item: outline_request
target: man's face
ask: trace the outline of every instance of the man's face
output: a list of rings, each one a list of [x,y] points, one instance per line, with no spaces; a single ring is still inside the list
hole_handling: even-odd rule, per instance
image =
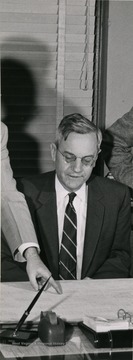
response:
[[[97,141],[96,134],[92,133],[88,134],[80,134],[72,132],[68,136],[66,140],[62,139],[57,149],[56,144],[51,144],[51,152],[52,158],[55,163],[55,167],[58,179],[65,189],[70,192],[78,190],[88,179],[92,172],[93,167],[95,166],[95,162],[92,164],[84,164],[82,159],[86,156],[92,158],[97,156]],[[69,158],[73,159],[72,155],[75,155],[75,159],[69,163]]]

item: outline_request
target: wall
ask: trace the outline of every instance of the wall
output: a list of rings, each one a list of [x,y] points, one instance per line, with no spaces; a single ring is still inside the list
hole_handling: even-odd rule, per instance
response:
[[[107,84],[106,107],[106,127],[112,124],[116,119],[120,117],[130,109],[133,105],[133,1],[114,1],[110,0],[109,3],[108,45],[107,72]]]
[[[8,146],[12,169],[15,177],[31,175],[47,171],[52,170],[54,165],[51,158],[50,149],[50,143],[55,140],[56,129],[63,116],[75,112],[79,112],[91,119],[93,107],[93,84],[94,64],[93,60],[94,52],[95,24],[95,0],[18,0],[0,0],[0,24],[1,62],[1,72],[2,78],[1,82],[2,102],[5,111],[3,121],[7,124],[9,132],[9,137]]]

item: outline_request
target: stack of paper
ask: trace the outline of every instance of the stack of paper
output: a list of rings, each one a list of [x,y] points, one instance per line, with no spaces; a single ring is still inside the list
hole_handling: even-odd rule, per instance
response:
[[[84,324],[88,327],[97,332],[107,332],[113,330],[120,330],[129,329],[129,320],[125,319],[106,319],[102,317],[95,317],[87,316],[87,314],[84,318],[83,323]]]

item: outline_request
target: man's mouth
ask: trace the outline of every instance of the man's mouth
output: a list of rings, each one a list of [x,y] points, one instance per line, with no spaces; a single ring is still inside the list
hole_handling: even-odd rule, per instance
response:
[[[69,177],[77,179],[82,177],[82,175],[69,175]]]

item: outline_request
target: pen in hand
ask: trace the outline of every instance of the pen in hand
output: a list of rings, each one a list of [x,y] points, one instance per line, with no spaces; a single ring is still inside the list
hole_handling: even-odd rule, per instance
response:
[[[49,281],[52,275],[50,275],[50,276],[42,286],[41,288],[36,295],[32,301],[29,306],[25,311],[21,318],[20,319],[14,331],[13,336],[16,336],[17,331],[18,331],[24,322],[25,320],[28,316],[31,310],[37,301],[41,294],[44,289]]]

